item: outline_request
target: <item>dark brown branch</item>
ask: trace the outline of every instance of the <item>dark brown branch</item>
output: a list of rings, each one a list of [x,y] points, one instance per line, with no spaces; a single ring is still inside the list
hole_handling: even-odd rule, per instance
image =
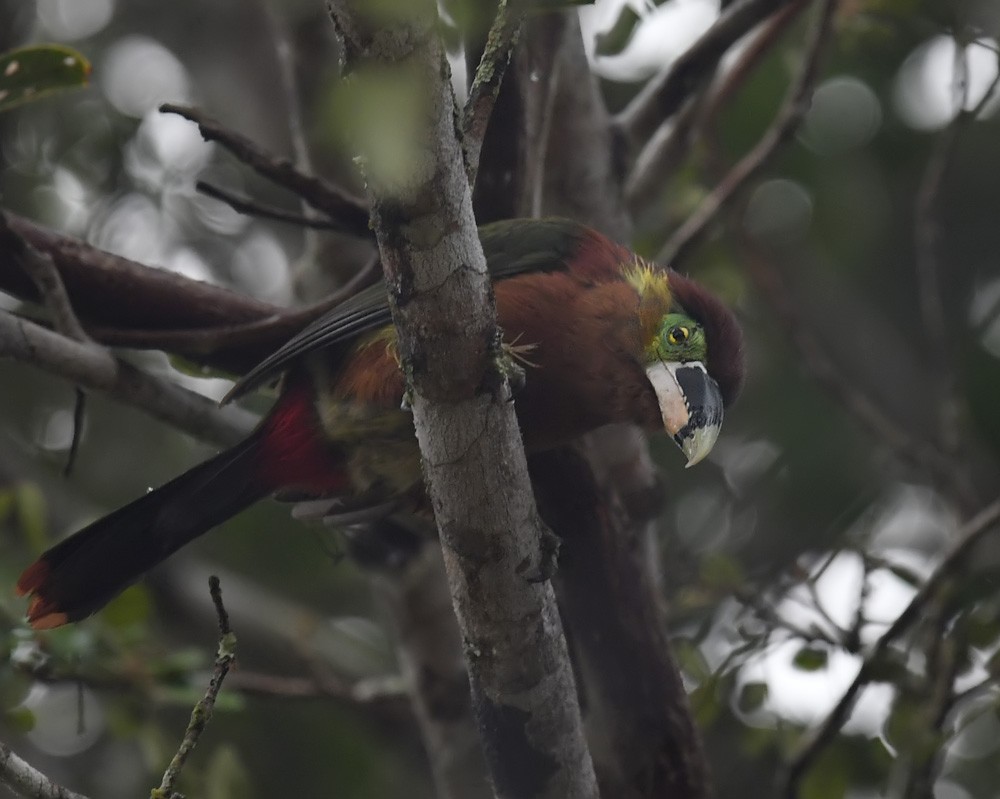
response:
[[[945,555],[942,561],[918,590],[908,605],[873,646],[866,656],[856,677],[820,726],[806,738],[788,764],[782,795],[788,799],[797,797],[799,783],[820,754],[838,733],[849,716],[859,693],[872,679],[891,645],[921,617],[947,582],[960,577],[970,555],[985,536],[994,530],[1000,518],[1000,501],[996,501],[965,523],[956,534],[957,541]]]
[[[522,7],[523,0],[500,0],[492,26],[463,111],[463,143],[468,179],[471,187],[475,187],[483,141],[511,55],[517,42],[524,15]]]
[[[197,191],[224,203],[240,214],[287,223],[302,227],[324,230],[340,230],[343,226],[334,221],[319,217],[311,217],[262,204],[248,197],[214,185],[200,179],[195,185]]]
[[[709,792],[706,764],[683,684],[672,677],[678,672],[661,624],[661,579],[655,524],[664,497],[644,434],[633,426],[615,425],[586,436],[578,452],[550,454],[580,466],[579,487],[566,506],[551,512],[545,499],[547,519],[564,542],[562,552],[567,564],[559,572],[561,605],[571,635],[590,729],[595,731],[590,743],[603,795],[620,799],[649,799],[648,786],[687,786],[695,798]],[[622,201],[620,150],[596,79],[589,68],[575,14],[531,15],[521,43],[536,47],[536,56],[519,47],[517,74],[525,93],[543,93],[542,85],[558,76],[549,114],[525,121],[529,137],[545,138],[542,213],[572,216],[623,242],[631,236],[631,221]],[[556,468],[541,471],[532,464],[537,497],[565,496],[568,476]],[[596,625],[616,644],[603,649],[589,632]],[[529,163],[512,170],[529,174],[540,165]],[[589,610],[603,597],[605,601],[595,617]],[[596,494],[585,489],[596,485]]]
[[[224,681],[235,658],[236,638],[230,627],[228,615],[223,604],[219,579],[214,575],[209,579],[210,593],[218,617],[220,637],[212,677],[204,695],[195,706],[181,743],[165,772],[159,787],[151,792],[151,799],[184,799],[181,795],[174,792],[173,788],[187,760],[211,719],[215,703]]]
[[[617,116],[615,122],[633,147],[642,146],[658,127],[675,113],[707,75],[713,71],[726,51],[757,24],[791,0],[736,0],[722,14],[713,26],[707,31],[659,77],[649,82]]]
[[[675,268],[716,218],[721,210],[793,134],[807,111],[818,73],[821,54],[829,33],[837,0],[823,0],[797,76],[782,107],[771,126],[758,143],[726,176],[701,203],[698,208],[673,235],[657,255],[657,261]]]
[[[229,129],[194,108],[165,103],[159,110],[164,113],[174,113],[197,124],[202,137],[207,141],[217,142],[241,161],[269,180],[291,191],[314,208],[323,212],[333,221],[338,222],[342,231],[368,240],[373,236],[369,227],[369,211],[363,201],[324,180],[306,174],[298,170],[290,160],[269,153],[247,137]]]
[[[0,781],[18,795],[30,799],[87,799],[87,797],[69,790],[51,781],[47,776],[30,765],[11,750],[6,744],[0,743]]]
[[[941,267],[937,258],[940,230],[936,207],[946,174],[954,158],[960,137],[969,124],[973,122],[991,100],[1000,82],[1000,70],[974,109],[965,109],[968,98],[968,57],[963,47],[957,46],[956,69],[963,71],[956,97],[957,109],[955,118],[938,140],[929,158],[917,193],[914,216],[915,268],[924,337],[931,363],[942,389],[938,436],[942,451],[954,456],[960,448],[960,400],[958,396],[953,341],[954,337],[950,332],[941,291]]]
[[[610,749],[605,757],[594,751],[603,797],[680,797],[692,799],[709,796],[709,783],[704,752],[688,706],[683,682],[671,655],[657,581],[638,552],[645,552],[642,527],[627,517],[617,497],[598,482],[587,460],[569,448],[532,457],[532,475],[545,521],[565,536],[557,581],[560,600],[581,665],[590,678],[587,691],[589,720],[601,728],[601,738]],[[623,536],[625,540],[615,547],[609,542]]]

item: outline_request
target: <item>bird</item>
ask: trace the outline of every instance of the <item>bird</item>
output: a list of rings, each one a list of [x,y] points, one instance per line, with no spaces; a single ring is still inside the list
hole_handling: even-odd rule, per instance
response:
[[[332,498],[344,509],[417,507],[423,494],[419,451],[405,403],[406,389],[384,282],[360,292],[302,330],[237,381],[225,402],[280,378],[281,388],[273,407],[246,439],[55,544],[22,572],[15,593],[29,598],[27,620],[36,629],[54,628],[89,616],[175,551],[267,495]],[[513,400],[525,447],[529,454],[555,448],[606,424],[631,421],[652,432],[666,431],[693,465],[707,456],[720,433],[724,411],[738,396],[745,376],[741,327],[728,307],[699,283],[673,270],[658,267],[585,225],[563,218],[507,220],[479,227],[506,353],[522,375]]]

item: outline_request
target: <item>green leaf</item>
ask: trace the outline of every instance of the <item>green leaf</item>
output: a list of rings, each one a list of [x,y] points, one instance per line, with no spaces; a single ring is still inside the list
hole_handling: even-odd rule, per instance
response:
[[[760,709],[763,705],[769,694],[769,689],[767,684],[763,682],[747,682],[741,686],[738,701],[738,707],[745,713],[750,713]]]
[[[16,49],[0,55],[0,113],[57,91],[85,86],[92,68],[89,61],[77,51],[60,45],[42,45]]]
[[[796,654],[793,660],[793,665],[797,668],[804,671],[816,671],[826,667],[828,662],[828,651],[813,647],[802,647]]]

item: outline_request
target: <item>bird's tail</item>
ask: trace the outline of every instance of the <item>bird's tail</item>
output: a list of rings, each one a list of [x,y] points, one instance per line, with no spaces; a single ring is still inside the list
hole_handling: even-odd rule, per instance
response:
[[[79,620],[99,609],[143,574],[187,543],[246,507],[270,491],[256,476],[256,456],[260,447],[260,437],[255,434],[240,444],[193,468],[159,488],[102,518],[51,548],[23,572],[16,586],[18,595],[32,595],[27,617],[34,628],[44,629]]]
[[[335,493],[347,487],[346,476],[333,452],[318,435],[311,395],[305,386],[292,386],[281,398],[268,417],[246,440],[95,522],[51,548],[21,574],[16,589],[18,595],[31,595],[27,619],[37,630],[55,627],[93,614],[143,574],[189,542],[280,487],[297,486],[318,492]]]

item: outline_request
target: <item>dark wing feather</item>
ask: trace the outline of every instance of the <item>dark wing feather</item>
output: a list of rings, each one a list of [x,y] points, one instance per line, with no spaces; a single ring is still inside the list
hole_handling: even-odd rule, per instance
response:
[[[223,400],[223,404],[249,392],[286,370],[292,362],[314,351],[355,340],[367,332],[376,330],[391,323],[386,286],[381,281],[357,294],[310,324],[252,369],[237,382]],[[578,249],[588,228],[570,220],[553,218],[538,220],[509,220],[480,227],[479,234],[492,280],[499,280],[530,272],[549,272],[564,269]]]

